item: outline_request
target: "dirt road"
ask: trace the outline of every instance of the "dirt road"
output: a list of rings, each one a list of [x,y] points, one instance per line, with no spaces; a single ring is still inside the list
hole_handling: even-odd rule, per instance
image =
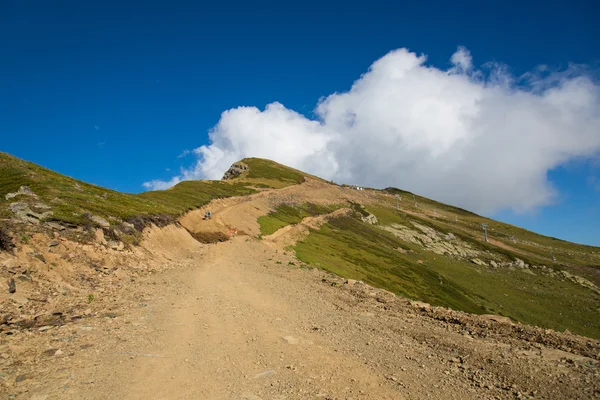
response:
[[[598,387],[597,361],[562,351],[533,346],[529,343],[495,338],[476,338],[440,321],[424,317],[406,301],[358,283],[348,284],[323,272],[304,268],[290,255],[244,235],[227,242],[199,247],[186,264],[177,264],[163,273],[150,275],[137,281],[134,288],[123,288],[122,297],[115,300],[114,314],[36,334],[30,341],[38,341],[40,354],[34,372],[11,388],[12,398],[35,399],[336,399],[512,398],[516,396],[542,398],[591,398]]]

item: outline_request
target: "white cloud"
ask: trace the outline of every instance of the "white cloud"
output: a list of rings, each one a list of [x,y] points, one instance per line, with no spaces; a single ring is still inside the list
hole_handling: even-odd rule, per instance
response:
[[[455,67],[457,72],[464,72],[468,71],[472,69],[472,57],[469,51],[464,46],[459,46],[458,50],[453,54],[450,60]]]
[[[395,186],[483,213],[509,208],[520,212],[551,203],[557,194],[547,178],[548,171],[570,160],[595,157],[600,151],[600,87],[586,75],[584,69],[574,66],[559,73],[553,73],[545,66],[521,77],[511,77],[506,66],[496,63],[484,64],[484,68],[474,68],[469,50],[460,47],[451,57],[452,68],[445,70],[426,65],[426,56],[419,56],[404,49],[395,50],[378,60],[346,92],[333,94],[321,100],[315,110],[317,118],[312,120],[278,103],[270,104],[262,111],[255,107],[241,107],[224,111],[219,122],[209,133],[210,145],[197,148],[194,152],[198,159],[194,166],[169,181],[154,181],[143,184],[147,188],[166,188],[184,179],[218,179],[232,163],[246,157],[265,157],[334,181],[377,187]]]
[[[183,158],[190,154],[191,153],[193,152],[187,149],[186,149],[181,152],[183,153],[181,153],[176,157],[179,158]]]

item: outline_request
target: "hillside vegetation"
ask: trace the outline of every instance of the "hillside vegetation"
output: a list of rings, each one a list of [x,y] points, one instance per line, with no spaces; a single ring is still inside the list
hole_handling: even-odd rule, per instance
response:
[[[496,253],[493,245],[483,246],[481,242],[471,239],[466,235],[451,241],[454,246],[465,246],[471,254],[467,258],[448,252],[443,254],[437,249],[403,239],[382,228],[386,226],[381,223],[375,226],[365,224],[357,217],[345,217],[332,220],[318,230],[312,230],[309,236],[295,246],[297,256],[302,261],[345,277],[360,280],[410,298],[417,299],[436,305],[479,314],[494,314],[506,316],[520,322],[561,330],[567,330],[596,338],[600,337],[600,293],[558,275],[560,271],[580,271],[575,265],[556,265],[545,270],[538,268],[544,261],[538,260],[538,264],[519,267],[516,261],[523,256],[500,248]],[[376,215],[379,220],[389,224],[404,224],[409,227],[413,221],[423,227],[444,229],[430,221],[424,221],[384,207],[365,207]],[[488,264],[492,261],[500,267],[494,268]],[[483,263],[477,265],[472,260]]]
[[[96,217],[102,217],[112,226],[132,222],[139,232],[148,223],[169,224],[188,211],[203,207],[213,199],[249,195],[267,189],[263,214],[256,214],[261,236],[271,235],[285,226],[302,223],[305,218],[330,214],[343,207],[354,211],[325,218],[319,229],[311,228],[293,247],[297,258],[304,263],[348,278],[360,280],[409,298],[473,313],[504,315],[516,321],[600,338],[600,249],[544,236],[395,188],[360,191],[332,184],[269,160],[249,158],[236,162],[223,181],[185,181],[168,190],[131,194],[121,193],[76,180],[0,152],[0,217],[7,223],[19,212],[34,216],[32,223],[56,221],[66,226],[93,226]],[[482,224],[487,224],[489,241],[484,240]],[[225,232],[211,232],[226,240]],[[27,186],[35,195],[23,190]],[[318,197],[327,192],[328,199]]]
[[[140,216],[165,216],[170,220],[188,211],[204,206],[213,199],[252,194],[257,192],[257,188],[278,188],[302,182],[303,176],[290,168],[258,159],[243,160],[252,166],[251,175],[235,181],[184,181],[167,190],[145,192],[138,194],[122,193],[83,182],[57,173],[32,163],[18,159],[5,153],[0,153],[0,202],[27,202],[35,212],[36,204],[50,207],[51,213],[45,220],[62,222],[76,225],[89,223],[89,214],[97,215],[111,222],[120,220],[127,221]],[[9,200],[4,197],[10,193],[16,193],[22,185],[29,187],[38,197],[21,195]],[[7,218],[13,215],[6,206],[0,208],[0,217]]]

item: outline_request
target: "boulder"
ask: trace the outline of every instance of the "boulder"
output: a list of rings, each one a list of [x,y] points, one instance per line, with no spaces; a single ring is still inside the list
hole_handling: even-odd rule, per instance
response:
[[[368,223],[372,225],[377,224],[378,222],[377,218],[372,214],[367,215],[369,216],[361,217],[361,219],[362,221]]]
[[[110,223],[105,219],[99,216],[93,215],[90,218],[91,220],[99,226],[103,228],[108,228],[110,227]]]
[[[21,202],[14,202],[9,205],[9,210],[14,213],[17,218],[30,222],[34,224],[39,224],[39,221],[44,219],[52,215],[54,213],[51,211],[47,211],[42,213],[38,213],[32,210],[27,203]]]

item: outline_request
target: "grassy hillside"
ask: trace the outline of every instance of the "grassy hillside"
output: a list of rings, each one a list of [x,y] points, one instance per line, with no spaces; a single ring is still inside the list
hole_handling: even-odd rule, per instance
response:
[[[294,206],[285,204],[278,206],[275,211],[272,212],[265,216],[259,217],[258,221],[260,225],[262,235],[269,235],[275,232],[279,229],[291,224],[297,224],[307,217],[316,216],[330,213],[341,207],[339,206],[329,206],[307,203]]]
[[[294,170],[259,159],[250,159],[246,160],[251,167],[249,175],[240,180],[228,181],[186,181],[178,184],[169,190],[144,192],[139,194],[127,194],[114,191],[90,184],[65,176],[29,162],[21,160],[4,153],[0,153],[0,208],[0,218],[9,218],[12,214],[8,209],[9,204],[16,201],[30,203],[32,207],[39,202],[51,207],[52,215],[45,220],[77,224],[89,223],[89,214],[100,216],[110,221],[131,219],[138,216],[154,216],[159,215],[175,217],[193,209],[201,207],[213,199],[233,196],[248,195],[256,192],[256,188],[282,187],[302,182],[305,177]],[[6,194],[17,192],[21,186],[27,186],[39,197],[35,198],[22,195],[9,200],[5,199]]]
[[[561,255],[561,262],[535,252],[541,247],[525,244],[525,239],[532,243],[546,243],[552,240],[521,229],[515,230],[524,243],[514,248],[496,239],[489,243],[482,240],[480,221],[485,219],[474,214],[458,209],[456,214],[442,216],[442,210],[455,212],[450,208],[439,208],[435,214],[429,207],[440,204],[421,199],[419,212],[412,206],[403,205],[407,210],[397,211],[390,201],[383,199],[379,205],[373,204],[357,210],[355,217],[345,217],[332,220],[319,230],[312,230],[309,236],[295,246],[297,256],[302,261],[348,278],[358,279],[407,297],[468,312],[497,314],[507,316],[517,321],[560,330],[568,329],[573,332],[600,339],[600,294],[561,275],[561,270],[580,276],[586,275],[593,284],[600,285],[597,249],[560,241],[552,248],[553,252]],[[363,224],[357,211],[375,214],[379,221],[377,225]],[[439,250],[448,245],[471,252],[467,257]],[[506,232],[516,228],[493,221],[494,232]],[[393,233],[411,231],[419,239],[409,240],[410,235],[399,236]],[[597,264],[587,265],[576,264],[581,258]],[[525,268],[515,267],[518,259],[528,264]],[[457,224],[455,216],[460,216],[464,219]],[[453,240],[443,239],[451,232]],[[420,229],[431,233],[427,238]],[[492,267],[492,260],[499,267]]]

